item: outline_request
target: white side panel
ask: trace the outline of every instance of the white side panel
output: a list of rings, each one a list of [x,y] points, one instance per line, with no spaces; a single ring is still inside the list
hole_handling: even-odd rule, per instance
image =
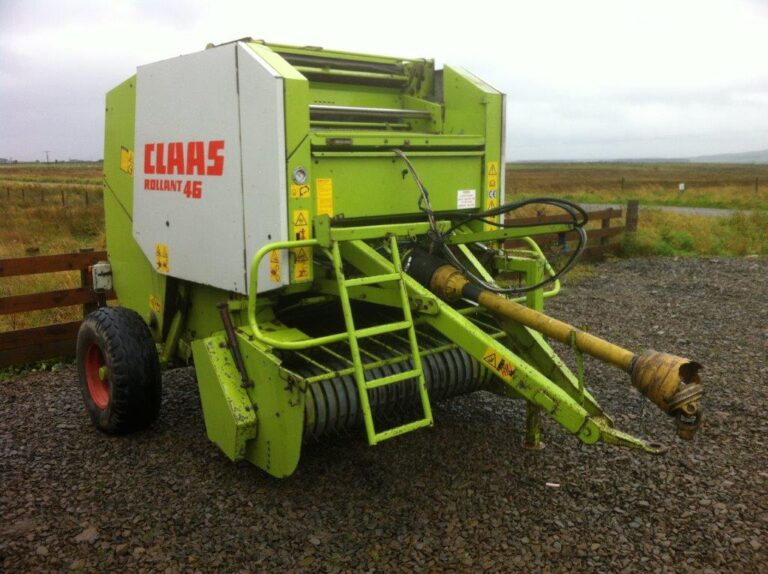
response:
[[[250,264],[256,251],[266,243],[288,240],[284,97],[284,83],[282,78],[260,57],[245,45],[238,44],[237,52],[240,96],[240,114],[243,178],[246,257],[250,282]],[[259,268],[258,283],[260,293],[289,283],[288,255],[286,250],[270,254],[280,258],[279,263],[266,257]]]
[[[136,125],[133,236],[157,270],[167,275],[242,293],[247,291],[244,255],[243,203],[241,175],[240,131],[237,87],[236,46],[232,44],[140,67],[137,73]]]

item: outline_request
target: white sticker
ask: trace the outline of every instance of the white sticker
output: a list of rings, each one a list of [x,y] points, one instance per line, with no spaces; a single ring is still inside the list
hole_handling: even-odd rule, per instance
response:
[[[468,190],[458,190],[457,195],[457,209],[476,208],[476,189],[470,189]]]

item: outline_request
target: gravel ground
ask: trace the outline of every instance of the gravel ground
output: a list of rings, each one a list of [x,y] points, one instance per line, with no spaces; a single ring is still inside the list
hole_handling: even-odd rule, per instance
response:
[[[622,428],[665,441],[671,448],[666,456],[656,457],[605,446],[580,448],[576,440],[552,423],[546,424],[546,449],[534,453],[520,448],[524,421],[522,404],[480,392],[436,407],[436,426],[369,449],[361,437],[307,447],[297,474],[279,482],[247,464],[230,464],[205,437],[197,390],[188,369],[166,373],[162,419],[149,431],[126,438],[107,437],[93,429],[85,417],[73,367],[28,375],[0,386],[0,569],[10,572],[37,570],[150,571],[416,570],[558,572],[589,571],[768,572],[768,466],[766,462],[768,357],[768,259],[665,259],[617,261],[601,265],[549,305],[550,312],[636,350],[651,347],[692,357],[706,365],[706,421],[694,443],[675,440],[671,421],[630,389],[622,373],[587,360],[589,386]]]

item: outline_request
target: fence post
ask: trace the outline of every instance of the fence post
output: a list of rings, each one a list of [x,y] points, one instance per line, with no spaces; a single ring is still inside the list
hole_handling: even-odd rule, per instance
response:
[[[601,221],[601,229],[605,230],[606,229],[610,228],[610,212],[609,214],[604,215]],[[601,247],[603,247],[608,244],[608,236],[602,236],[599,243]]]
[[[637,231],[639,216],[639,200],[629,200],[627,203],[626,222],[625,223],[626,232],[633,233]]]
[[[85,191],[85,205],[88,206],[89,206],[89,193],[87,189]]]
[[[88,266],[80,269],[80,277],[81,287],[92,289],[93,285],[92,280],[92,275]],[[98,308],[97,303],[87,303],[83,305],[83,316],[84,318],[90,313]],[[94,252],[94,248],[80,248],[80,253]]]

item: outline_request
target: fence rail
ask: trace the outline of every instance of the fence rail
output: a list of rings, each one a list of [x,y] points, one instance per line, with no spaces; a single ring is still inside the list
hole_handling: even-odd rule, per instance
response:
[[[638,207],[638,202],[629,202],[627,209],[627,225],[622,225],[623,209],[611,208],[588,212],[590,222],[600,221],[600,228],[587,230],[588,246],[582,259],[598,260],[604,257],[606,253],[614,249],[614,245],[609,242],[610,238],[620,235],[625,231],[636,231]],[[579,235],[575,232],[554,233],[536,236],[536,241],[543,246],[550,246],[555,244],[562,248],[567,250],[569,241],[575,241]],[[556,223],[566,223],[571,221],[570,216],[563,214],[543,215],[531,217],[509,219],[506,221],[518,224],[533,225]],[[504,243],[508,247],[521,247],[526,245],[524,241],[518,240],[514,240]],[[618,220],[619,225],[610,226],[613,220]]]
[[[11,185],[3,185],[9,182],[0,181],[0,203],[13,203],[27,205],[45,205],[78,206],[101,205],[103,201],[103,191],[101,185],[83,184],[62,184],[42,182],[38,183],[24,182],[11,182]]]
[[[80,273],[80,287],[44,292],[0,297],[0,315],[20,313],[82,304],[84,315],[91,311],[99,301],[97,295],[93,290],[89,266],[107,259],[107,252],[90,250],[66,254],[0,259],[0,278],[73,271]],[[0,333],[0,368],[54,358],[71,358],[75,352],[75,344],[80,322],[74,321]],[[114,299],[114,293],[107,293],[106,299]]]

